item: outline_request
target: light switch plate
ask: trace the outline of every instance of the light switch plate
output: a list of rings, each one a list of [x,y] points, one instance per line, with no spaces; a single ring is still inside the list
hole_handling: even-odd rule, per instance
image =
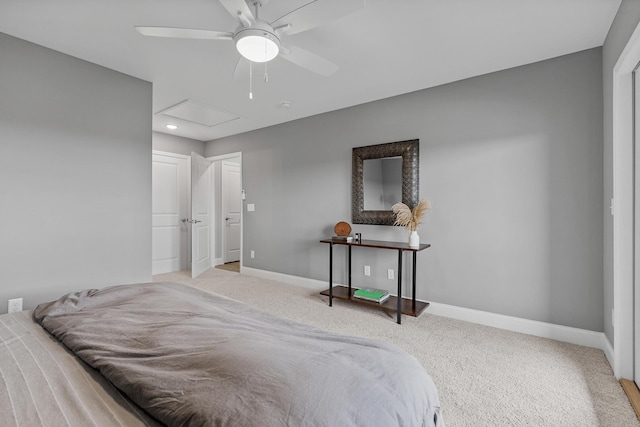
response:
[[[247,204],[247,212],[248,210],[250,212],[255,211],[255,205],[253,204]]]

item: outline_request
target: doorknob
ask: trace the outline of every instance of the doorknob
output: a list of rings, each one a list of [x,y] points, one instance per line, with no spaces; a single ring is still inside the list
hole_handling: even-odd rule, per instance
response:
[[[186,223],[195,224],[203,221],[199,220],[190,220],[186,218],[182,218],[181,221],[181,222]]]

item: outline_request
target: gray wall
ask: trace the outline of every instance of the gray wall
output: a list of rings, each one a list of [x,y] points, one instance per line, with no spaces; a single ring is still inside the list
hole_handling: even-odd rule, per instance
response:
[[[116,72],[0,33],[0,201],[0,313],[6,313],[8,298],[24,297],[24,308],[33,308],[40,302],[60,296],[72,290],[122,283],[148,281],[151,277],[151,121],[152,84]]]
[[[244,264],[250,267],[321,280],[328,279],[328,248],[317,240],[331,235],[334,223],[350,219],[351,153],[353,147],[420,138],[420,195],[434,205],[419,231],[422,240],[433,246],[418,255],[418,298],[427,300],[596,331],[603,331],[602,118],[602,50],[598,48],[305,119],[207,143],[207,156],[243,151],[243,181],[248,203],[254,203],[257,211],[244,213]],[[396,254],[372,249],[354,250],[354,284],[393,289],[396,282],[386,279],[386,268],[396,268]],[[407,231],[397,227],[353,225],[354,232],[362,232],[364,238],[407,240]],[[344,254],[336,254],[337,281],[346,281]],[[361,275],[364,264],[371,265],[371,278]],[[248,257],[249,250],[255,250],[256,259]]]
[[[205,152],[205,142],[154,131],[152,134],[152,149],[155,150],[191,156],[192,151],[204,156]]]
[[[603,79],[604,119],[603,123],[604,133],[603,166],[604,188],[603,206],[604,226],[604,311],[605,315],[604,330],[607,337],[611,343],[615,345],[613,327],[610,320],[610,314],[614,305],[613,296],[613,219],[609,211],[610,201],[613,196],[613,69],[619,57],[635,29],[640,21],[640,3],[636,0],[623,0],[603,46]]]

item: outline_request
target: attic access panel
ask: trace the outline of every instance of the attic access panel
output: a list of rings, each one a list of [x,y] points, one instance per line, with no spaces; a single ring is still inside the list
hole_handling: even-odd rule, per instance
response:
[[[156,114],[164,115],[168,117],[175,118],[203,126],[210,127],[216,126],[240,118],[236,114],[221,110],[201,102],[187,99]]]

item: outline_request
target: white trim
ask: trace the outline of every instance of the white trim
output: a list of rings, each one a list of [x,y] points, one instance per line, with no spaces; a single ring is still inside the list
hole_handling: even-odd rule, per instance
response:
[[[602,350],[603,350],[608,361],[611,367],[612,365],[613,368],[614,364],[615,356],[614,349],[609,340],[605,334],[603,334],[602,341]]]
[[[432,314],[456,319],[497,328],[536,336],[588,347],[603,349],[603,341],[604,333],[592,331],[521,318],[438,303],[432,301],[426,312]]]
[[[217,161],[226,160],[239,157],[241,161],[242,159],[242,152],[237,152],[233,153],[230,153],[222,155],[207,157],[207,159],[213,161]]]
[[[320,291],[328,287],[328,282],[280,273],[248,267],[241,265],[240,273],[246,275],[293,285]],[[335,286],[340,284],[334,283]]]
[[[614,375],[619,378],[633,378],[634,372],[633,359],[633,238],[631,230],[633,230],[633,142],[632,83],[632,72],[640,58],[640,25],[638,25],[618,59],[613,70],[613,121],[612,125],[613,151],[613,277],[614,332],[613,365]]]
[[[603,332],[598,332],[537,321],[482,311],[438,303],[431,302],[425,313],[452,318],[502,329],[565,342],[599,349],[604,351],[610,363],[613,351]],[[326,289],[328,285],[327,281],[323,281],[252,268],[246,267],[241,267],[241,274],[303,287],[318,291]]]
[[[152,150],[152,154],[163,155],[163,156],[172,157],[180,159],[190,159],[191,157],[190,155],[186,155],[175,153],[162,151],[156,150]]]

